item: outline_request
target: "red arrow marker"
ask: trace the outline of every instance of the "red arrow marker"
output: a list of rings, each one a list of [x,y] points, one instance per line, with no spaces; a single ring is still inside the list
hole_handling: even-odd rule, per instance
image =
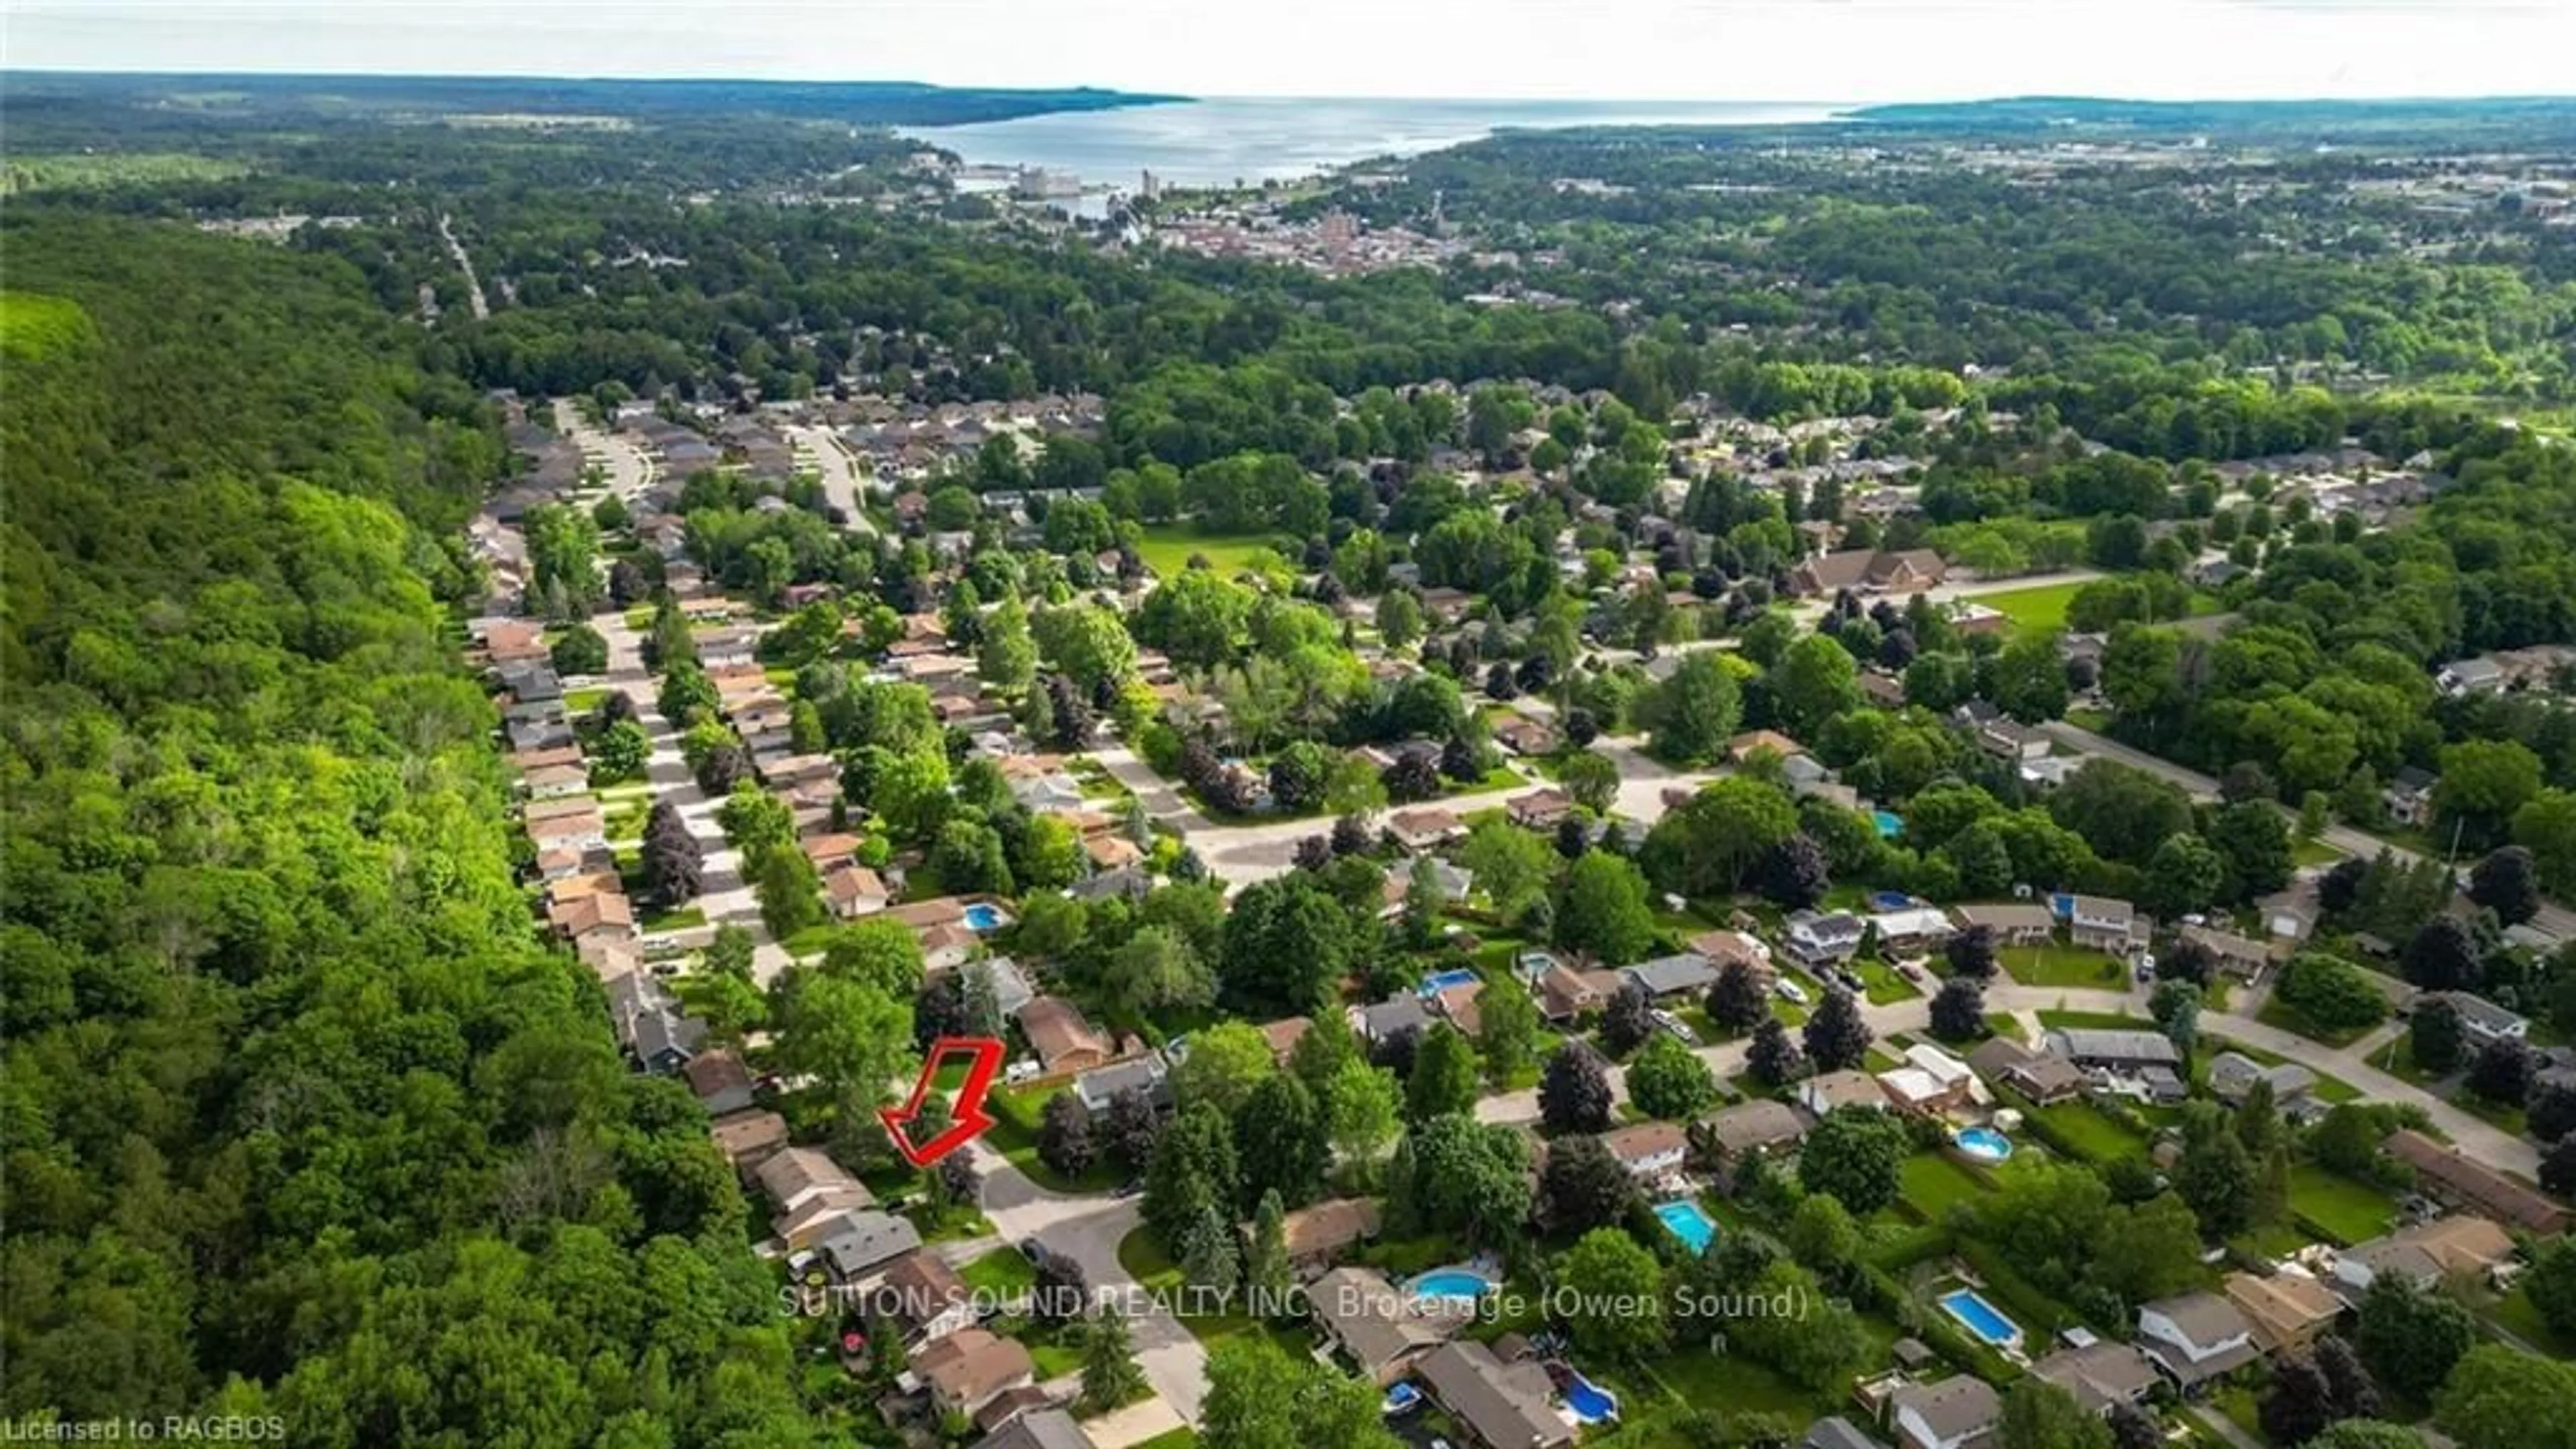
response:
[[[904,1106],[880,1108],[879,1114],[898,1153],[915,1168],[927,1168],[996,1124],[983,1107],[1006,1054],[1003,1042],[988,1038],[940,1038],[926,1054],[920,1079]],[[968,1072],[953,1101],[951,1124],[929,1141],[915,1145],[907,1133],[934,1087],[942,1057],[953,1054],[970,1057]]]

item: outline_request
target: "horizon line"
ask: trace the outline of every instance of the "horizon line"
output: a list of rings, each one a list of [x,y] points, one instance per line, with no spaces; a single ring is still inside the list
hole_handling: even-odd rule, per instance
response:
[[[1904,106],[1969,106],[2019,103],[2110,104],[2158,106],[2233,105],[2409,105],[2433,103],[2560,103],[2576,106],[2576,92],[2425,92],[2361,95],[2289,94],[2180,97],[2040,91],[1943,98],[1880,98],[1738,99],[1708,96],[1625,97],[1549,95],[1437,95],[1389,93],[1183,92],[1124,89],[1096,84],[962,84],[897,77],[833,77],[594,74],[528,72],[248,69],[239,67],[114,69],[40,64],[0,64],[0,74],[137,79],[242,77],[269,80],[343,80],[490,83],[563,83],[619,85],[904,86],[936,91],[1029,95],[1091,94],[1170,104],[1240,101],[1406,102],[1475,105],[1572,105],[1636,107],[1705,106],[1853,109]]]

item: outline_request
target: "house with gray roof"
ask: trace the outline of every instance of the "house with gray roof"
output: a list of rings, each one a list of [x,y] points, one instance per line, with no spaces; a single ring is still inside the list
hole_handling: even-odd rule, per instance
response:
[[[972,1445],[970,1449],[1095,1449],[1094,1441],[1071,1414],[1060,1408],[1041,1408],[1022,1412]]]
[[[1486,1449],[1554,1449],[1574,1441],[1574,1424],[1551,1404],[1553,1387],[1543,1364],[1527,1360],[1506,1364],[1487,1345],[1469,1340],[1447,1343],[1423,1357],[1415,1372],[1434,1399]]]
[[[2255,1362],[2262,1354],[2253,1339],[2253,1327],[2236,1304],[2218,1293],[2199,1291],[2142,1305],[2138,1312],[2138,1335],[2150,1360],[2186,1394]]]
[[[1702,995],[1717,981],[1718,969],[1709,958],[1695,951],[1656,958],[1620,969],[1619,976],[1642,986],[1658,1003],[1679,997],[1688,998]]]
[[[2030,1371],[2035,1376],[2068,1391],[2085,1411],[2105,1415],[2116,1403],[2140,1403],[2159,1382],[2157,1370],[2146,1354],[2132,1344],[2114,1340],[2097,1339],[2082,1345],[2062,1348],[2032,1363]]]
[[[876,1209],[847,1212],[837,1229],[818,1245],[829,1272],[839,1281],[850,1282],[922,1246],[921,1236],[909,1220]]]
[[[1419,1032],[1429,1029],[1432,1019],[1422,1000],[1414,993],[1406,992],[1381,1002],[1353,1009],[1350,1020],[1353,1030],[1364,1040],[1372,1044],[1383,1044],[1408,1031]]]
[[[1892,1429],[1902,1449],[1969,1449],[1990,1439],[2001,1415],[2001,1399],[1990,1384],[1961,1373],[1931,1384],[1908,1383],[1889,1394],[1886,1408]]]

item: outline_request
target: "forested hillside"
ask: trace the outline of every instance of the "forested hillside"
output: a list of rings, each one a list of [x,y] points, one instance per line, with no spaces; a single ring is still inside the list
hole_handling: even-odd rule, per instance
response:
[[[7,808],[4,1104],[5,1412],[83,1419],[204,1411],[279,1413],[308,1444],[790,1444],[804,1439],[766,1281],[742,1246],[741,1202],[685,1088],[624,1070],[587,974],[539,945],[511,871],[490,705],[457,665],[442,591],[456,575],[440,544],[498,463],[499,446],[471,391],[421,374],[410,338],[373,307],[356,272],[335,261],[205,239],[170,227],[23,216],[11,225],[0,441],[8,459]]]

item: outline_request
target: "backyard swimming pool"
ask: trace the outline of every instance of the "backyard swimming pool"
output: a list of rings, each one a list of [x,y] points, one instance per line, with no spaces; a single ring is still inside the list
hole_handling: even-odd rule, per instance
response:
[[[1973,1161],[1989,1164],[2000,1163],[2010,1158],[2014,1149],[2012,1141],[1994,1127],[1980,1125],[1961,1129],[1953,1134],[1952,1142],[1960,1153]]]
[[[968,929],[980,933],[990,932],[1011,924],[1012,918],[1008,912],[996,904],[978,901],[969,903],[963,908],[962,919]]]
[[[1474,1301],[1494,1290],[1496,1283],[1492,1277],[1472,1267],[1457,1265],[1428,1271],[1418,1276],[1408,1285],[1408,1296],[1416,1300]]]
[[[1481,980],[1476,972],[1470,969],[1456,968],[1432,974],[1423,978],[1419,984],[1419,993],[1426,997],[1433,996],[1453,987],[1473,984]]]
[[[1584,1425],[1594,1425],[1614,1420],[1618,1417],[1618,1401],[1613,1393],[1595,1384],[1569,1368],[1569,1380],[1563,1390],[1563,1398],[1566,1405]]]
[[[1902,818],[1892,812],[1881,810],[1874,810],[1872,814],[1878,833],[1884,838],[1894,838],[1902,833],[1904,825]]]
[[[1704,1253],[1714,1238],[1717,1224],[1697,1202],[1684,1199],[1657,1204],[1655,1211],[1657,1218],[1695,1254]]]
[[[2021,1329],[1973,1289],[1960,1288],[1943,1295],[1937,1300],[1940,1307],[1982,1341],[1996,1348],[2018,1347],[2023,1337]]]

